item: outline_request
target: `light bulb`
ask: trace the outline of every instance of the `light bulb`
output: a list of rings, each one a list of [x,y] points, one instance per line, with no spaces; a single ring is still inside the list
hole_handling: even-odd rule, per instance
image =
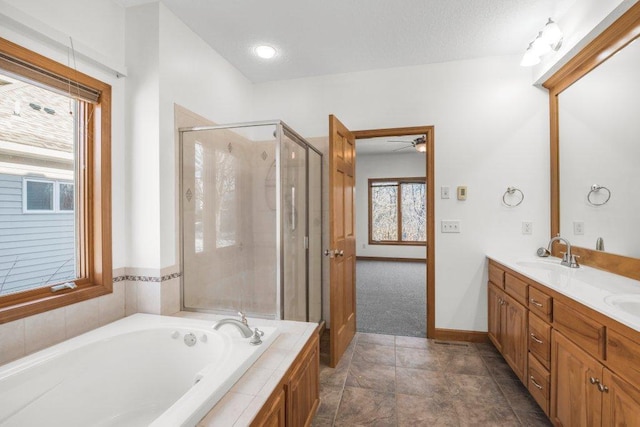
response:
[[[549,19],[542,32],[542,38],[555,50],[559,49],[563,38],[563,34],[558,25],[550,18]]]
[[[272,47],[267,45],[260,45],[255,48],[254,51],[259,58],[268,59],[272,58],[275,56],[276,52],[275,48]]]
[[[536,65],[541,62],[541,61],[540,57],[533,52],[531,48],[531,43],[526,51],[520,63],[521,66],[527,67]]]
[[[549,43],[542,37],[542,31],[541,31],[531,45],[530,50],[539,57],[543,56],[551,51],[551,47]]]

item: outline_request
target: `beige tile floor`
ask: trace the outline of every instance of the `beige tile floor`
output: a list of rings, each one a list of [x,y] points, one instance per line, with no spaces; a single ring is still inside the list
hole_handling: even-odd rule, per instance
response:
[[[549,421],[494,347],[489,344],[455,343],[442,342],[420,338],[358,333],[335,370],[328,367],[328,334],[323,335],[321,342],[320,391],[321,403],[313,423],[317,427],[338,426],[550,426]]]

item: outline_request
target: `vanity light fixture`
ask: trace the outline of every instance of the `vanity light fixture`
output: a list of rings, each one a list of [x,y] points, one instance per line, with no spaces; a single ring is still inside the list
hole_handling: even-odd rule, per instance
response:
[[[260,45],[254,48],[254,50],[255,54],[259,57],[265,59],[269,59],[273,58],[276,54],[276,49],[271,46],[267,45]]]
[[[521,66],[532,66],[540,63],[541,57],[553,51],[558,51],[562,44],[563,34],[558,25],[550,18],[549,19],[544,28],[540,31],[536,37],[529,45],[520,63]]]
[[[425,153],[426,151],[426,139],[422,138],[421,138],[416,142],[415,147],[416,151],[418,152]]]

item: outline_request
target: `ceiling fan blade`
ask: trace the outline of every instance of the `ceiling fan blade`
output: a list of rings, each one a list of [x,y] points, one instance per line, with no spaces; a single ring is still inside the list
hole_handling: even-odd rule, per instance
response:
[[[394,152],[407,149],[409,148],[413,148],[413,146],[405,146],[407,147],[403,147],[396,149],[392,150],[392,152]]]

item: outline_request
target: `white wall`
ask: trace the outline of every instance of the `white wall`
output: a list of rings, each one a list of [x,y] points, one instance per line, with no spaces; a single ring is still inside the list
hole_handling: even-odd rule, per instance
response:
[[[174,116],[174,105],[178,104],[191,111],[218,123],[246,121],[250,118],[252,91],[252,85],[245,77],[205,43],[160,2],[127,8],[127,65],[130,70],[127,78],[128,120],[131,184],[129,188],[131,252],[129,267],[164,268],[177,266],[179,256],[178,175],[178,150]]]
[[[177,135],[174,128],[174,103],[218,123],[232,123],[250,120],[253,87],[249,80],[194,33],[168,9],[161,2],[150,6],[159,6],[160,111],[159,116],[160,177],[159,181],[160,195],[160,205],[161,267],[175,266],[179,260],[178,217],[178,158]]]
[[[324,136],[328,134],[327,116],[332,113],[353,130],[424,125],[435,125],[435,174],[437,193],[441,185],[468,185],[468,201],[436,199],[435,213],[438,231],[441,219],[459,219],[462,224],[462,234],[436,234],[436,328],[486,331],[486,252],[497,249],[533,253],[537,247],[547,242],[549,233],[549,200],[548,109],[546,92],[531,86],[530,70],[519,67],[519,55],[308,78],[255,85],[254,120],[279,116],[304,136]],[[519,186],[527,197],[519,208],[507,208],[501,205],[502,195],[508,186]],[[533,235],[521,235],[521,221],[533,221]]]
[[[368,244],[368,178],[424,177],[426,173],[426,160],[423,154],[410,149],[411,153],[397,153],[392,155],[384,154],[358,154],[356,158],[356,256],[401,258],[426,258],[426,248],[422,246],[374,245]],[[357,142],[357,144],[367,142]]]

